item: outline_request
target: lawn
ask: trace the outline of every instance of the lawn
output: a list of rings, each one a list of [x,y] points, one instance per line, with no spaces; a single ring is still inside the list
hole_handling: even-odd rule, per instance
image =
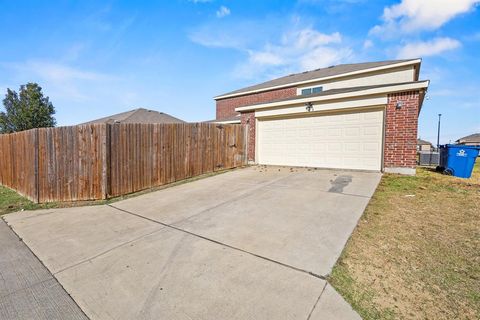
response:
[[[378,188],[334,269],[329,279],[331,283],[357,311],[365,319],[480,319],[480,164],[477,162],[472,179],[461,179],[442,175],[426,168],[419,168],[415,177],[392,175],[385,174]]]
[[[35,209],[40,206],[36,204],[21,196],[13,190],[0,186],[0,216],[7,213],[23,210],[30,210]]]

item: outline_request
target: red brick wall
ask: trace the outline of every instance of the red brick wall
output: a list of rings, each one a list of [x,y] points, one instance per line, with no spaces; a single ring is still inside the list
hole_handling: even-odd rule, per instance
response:
[[[243,106],[266,102],[278,99],[286,98],[296,96],[296,87],[291,87],[289,88],[284,88],[280,89],[272,90],[265,92],[256,93],[240,96],[229,98],[221,99],[216,101],[216,119],[218,120],[223,119],[234,116],[238,114],[235,110],[235,108]]]
[[[416,145],[418,122],[420,95],[418,91],[412,91],[392,94],[388,96],[388,103],[386,109],[384,159],[384,168],[416,168]],[[244,127],[248,124],[248,161],[255,161],[255,138],[256,132],[254,111],[242,113],[241,118],[241,122]],[[400,109],[396,109],[397,101],[402,101],[403,105]],[[218,115],[218,106],[217,108],[217,117]]]
[[[255,114],[254,110],[249,112],[245,112],[241,114],[241,123],[244,128],[248,123],[247,142],[247,149],[248,161],[255,161],[255,141],[256,129]]]
[[[418,90],[410,92],[406,92],[391,94],[388,97],[388,102],[386,110],[385,136],[384,165],[385,168],[393,167],[416,168],[416,144],[418,124],[418,119],[420,98]],[[396,109],[397,101],[402,101],[403,105],[400,109]]]

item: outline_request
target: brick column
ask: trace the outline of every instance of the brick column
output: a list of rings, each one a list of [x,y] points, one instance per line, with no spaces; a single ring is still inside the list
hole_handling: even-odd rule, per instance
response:
[[[418,123],[420,96],[418,91],[411,91],[392,94],[388,95],[388,102],[386,110],[385,137],[384,162],[385,172],[408,174],[415,174],[416,162],[416,146]],[[399,103],[397,108],[397,102]]]
[[[243,127],[248,127],[247,138],[247,149],[248,159],[246,159],[250,162],[254,162],[255,160],[255,136],[256,132],[255,121],[255,112],[253,111],[249,111],[251,112],[246,112],[241,114],[241,123]]]

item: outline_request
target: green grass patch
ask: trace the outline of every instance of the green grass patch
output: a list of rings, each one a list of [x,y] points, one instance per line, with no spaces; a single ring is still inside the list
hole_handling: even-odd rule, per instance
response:
[[[38,208],[38,205],[30,201],[24,197],[12,190],[2,186],[0,186],[0,216],[7,213],[24,210],[30,210]]]

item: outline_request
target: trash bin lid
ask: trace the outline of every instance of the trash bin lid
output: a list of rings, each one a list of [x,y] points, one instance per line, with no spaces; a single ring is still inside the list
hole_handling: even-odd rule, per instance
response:
[[[439,147],[455,148],[470,149],[476,149],[480,150],[480,146],[467,145],[455,144],[446,144]]]

